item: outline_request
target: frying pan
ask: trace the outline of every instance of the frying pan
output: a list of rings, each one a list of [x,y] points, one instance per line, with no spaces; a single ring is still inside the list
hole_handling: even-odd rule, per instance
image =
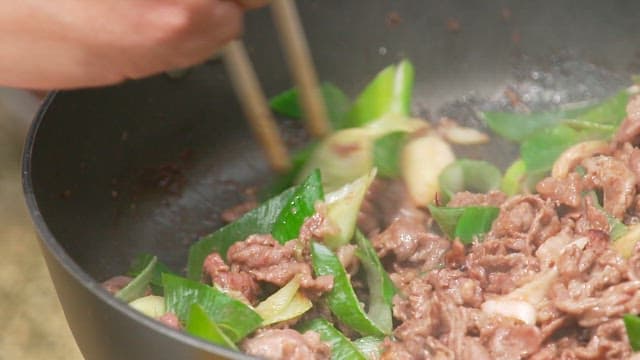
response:
[[[155,254],[178,271],[185,267],[189,243],[220,226],[219,211],[243,199],[242,188],[262,182],[270,173],[243,120],[221,63],[211,62],[191,70],[184,78],[176,79],[160,76],[107,88],[59,92],[48,97],[31,128],[24,152],[24,189],[29,209],[41,239],[43,253],[69,324],[82,352],[87,359],[203,359],[246,357],[166,328],[128,308],[102,290],[98,282],[126,271],[131,260],[142,251]],[[415,112],[433,118],[445,114],[475,125],[479,122],[469,109],[481,99],[509,107],[502,93],[510,85],[533,106],[554,106],[558,103],[601,98],[630,83],[627,76],[639,68],[640,34],[637,21],[640,10],[640,1],[562,0],[544,1],[304,0],[298,1],[321,79],[333,82],[353,96],[378,70],[406,56],[416,65]],[[258,11],[247,16],[246,40],[266,91],[272,95],[289,87],[290,82],[267,11]],[[504,165],[514,156],[513,146],[498,141],[491,146],[466,151]],[[298,125],[284,122],[292,148],[303,138]]]

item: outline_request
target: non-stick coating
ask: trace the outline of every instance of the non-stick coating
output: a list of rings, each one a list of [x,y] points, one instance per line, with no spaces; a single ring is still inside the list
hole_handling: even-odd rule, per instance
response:
[[[86,359],[196,359],[230,355],[221,349],[160,326],[122,305],[100,290],[97,281],[125,272],[132,258],[142,252],[154,253],[177,270],[184,268],[189,243],[220,225],[219,211],[243,198],[241,189],[266,177],[268,170],[243,121],[220,62],[211,62],[190,72],[186,77],[176,80],[163,76],[110,88],[63,92],[49,98],[32,127],[24,153],[24,182],[27,201],[42,239],[44,254],[73,332]],[[299,2],[321,79],[333,82],[353,95],[381,68],[404,57],[411,59],[417,68],[415,111],[435,115],[443,104],[472,93],[479,97],[490,98],[518,79],[518,66],[523,63],[553,67],[553,56],[568,51],[610,75],[612,80],[588,81],[588,91],[598,96],[623,83],[629,73],[638,68],[640,34],[637,30],[640,1],[549,1],[303,0]],[[246,36],[256,67],[268,93],[273,94],[291,85],[267,11],[249,14]],[[485,153],[502,164],[512,158],[514,153],[499,147]],[[459,30],[454,29],[450,20],[459,22]]]

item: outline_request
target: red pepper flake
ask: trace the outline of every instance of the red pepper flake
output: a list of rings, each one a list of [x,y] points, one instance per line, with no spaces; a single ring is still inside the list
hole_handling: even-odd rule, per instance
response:
[[[403,18],[402,17],[399,13],[395,11],[388,12],[385,21],[386,26],[390,28],[394,28],[398,26],[403,22]]]
[[[452,33],[456,33],[460,32],[461,28],[461,24],[459,19],[457,18],[448,18],[446,21],[446,29],[447,31]]]

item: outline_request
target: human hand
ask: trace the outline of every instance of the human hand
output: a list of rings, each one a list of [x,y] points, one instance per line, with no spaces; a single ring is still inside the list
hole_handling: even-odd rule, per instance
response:
[[[91,1],[81,0],[24,0],[18,1],[0,0],[0,50],[0,85],[36,89],[72,88],[113,84],[128,79],[137,79],[171,69],[186,67],[204,61],[218,49],[241,33],[243,10],[264,5],[266,0],[110,0]]]

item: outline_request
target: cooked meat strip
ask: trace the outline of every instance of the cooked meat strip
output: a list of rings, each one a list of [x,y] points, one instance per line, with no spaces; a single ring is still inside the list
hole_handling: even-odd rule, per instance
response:
[[[241,217],[248,212],[256,208],[258,204],[256,200],[252,199],[241,203],[234,206],[230,208],[225,210],[221,215],[221,219],[226,223],[230,223],[235,221]]]
[[[638,242],[635,247],[633,253],[627,262],[628,270],[628,277],[633,280],[640,280],[640,242]]]
[[[330,290],[333,286],[333,276],[321,276],[313,279],[311,266],[302,255],[302,248],[297,240],[288,241],[285,245],[281,245],[270,235],[250,235],[246,240],[236,243],[230,247],[227,253],[227,259],[233,270],[245,271],[252,275],[256,280],[271,283],[282,287],[298,274],[302,277],[300,287],[311,294],[317,295]]]
[[[582,190],[583,192],[582,177],[577,173],[570,173],[567,177],[562,179],[550,177],[544,179],[537,184],[536,187],[537,192],[544,198],[553,200],[557,202],[574,208],[580,206],[581,202]]]
[[[626,143],[637,144],[638,139],[638,135],[640,135],[640,96],[636,95],[628,102],[626,109],[627,115],[618,129],[614,137],[614,143],[621,144]]]
[[[132,281],[132,278],[128,276],[115,276],[103,282],[102,282],[101,286],[107,291],[112,294],[116,294],[116,293],[127,285]]]
[[[259,285],[250,273],[236,269],[232,270],[224,261],[219,254],[215,252],[207,256],[204,262],[203,269],[204,273],[209,276],[212,282],[223,289],[234,291],[240,293],[250,304],[255,304],[261,291]]]
[[[520,251],[527,249],[524,239],[501,239],[489,239],[481,243],[475,245],[467,257],[466,266],[471,277],[478,280],[482,288],[486,291],[497,294],[506,294],[513,290],[517,287],[531,280],[540,269],[539,261],[533,254],[528,255],[524,252],[514,252],[514,248],[520,248]],[[504,240],[512,240],[510,245]],[[533,249],[527,251],[533,251]]]
[[[627,166],[624,162],[609,156],[602,156],[602,155],[584,160],[582,164],[587,171],[585,178],[585,186],[588,188],[598,188],[602,189],[604,196],[604,209],[610,214],[619,219],[623,219],[625,212],[631,205],[634,199],[636,192],[636,184],[637,180],[635,175]]]
[[[520,324],[516,324],[508,327],[497,327],[488,343],[489,350],[492,356],[492,359],[499,360],[521,359],[537,352],[541,345],[542,338],[539,329],[535,326]]]
[[[626,339],[626,332],[622,320],[618,319],[597,327],[593,332],[587,344],[580,344],[573,340],[558,341],[554,358],[561,359],[582,359],[586,360],[603,359],[628,359],[631,355],[631,349]]]
[[[426,228],[427,222],[427,218],[425,214],[416,210],[403,210],[398,216],[382,233],[372,238],[372,242],[378,253],[381,258],[391,255],[398,262],[409,262],[414,266],[418,265],[425,271],[442,265],[444,255],[450,246],[450,242],[432,233],[428,232]]]
[[[583,200],[583,206],[580,215],[577,217],[575,225],[575,232],[579,234],[588,234],[594,231],[600,231],[608,235],[610,228],[609,220],[607,215],[597,204],[595,198],[587,196]]]
[[[159,321],[169,327],[178,330],[182,329],[182,326],[178,318],[174,313],[168,312],[158,318],[158,322]]]
[[[312,331],[308,331],[302,334],[292,329],[269,329],[259,332],[253,337],[243,341],[241,347],[245,353],[249,355],[271,360],[329,360],[331,353],[331,349],[328,344],[321,341],[319,334]]]
[[[640,149],[631,145],[630,143],[625,143],[615,152],[613,156],[627,165],[627,167],[636,175],[636,179],[640,179]]]
[[[316,212],[310,217],[305,220],[301,226],[299,235],[297,241],[304,250],[304,255],[307,256],[310,243],[311,240],[322,240],[326,235],[335,233],[339,230],[327,220],[326,213],[327,209],[325,203],[318,203],[315,207]]]
[[[499,191],[494,190],[487,193],[472,193],[467,191],[461,192],[456,193],[447,204],[448,207],[456,207],[479,206],[493,206],[498,207],[507,200],[507,195]]]
[[[115,276],[105,281],[100,285],[111,294],[114,295],[128,285],[134,278],[127,276]],[[144,293],[144,297],[152,294],[151,286],[147,286]]]
[[[489,238],[524,238],[526,247],[522,249],[526,254],[530,254],[531,246],[536,246],[549,237],[559,232],[561,228],[556,210],[552,202],[543,200],[539,195],[517,195],[507,200],[500,208],[500,212],[492,227]]]
[[[410,200],[407,191],[403,182],[399,180],[393,180],[375,179],[370,186],[360,209],[358,220],[358,226],[360,230],[370,238],[390,225],[393,221],[399,217],[401,213],[407,209],[414,209],[418,211]]]

